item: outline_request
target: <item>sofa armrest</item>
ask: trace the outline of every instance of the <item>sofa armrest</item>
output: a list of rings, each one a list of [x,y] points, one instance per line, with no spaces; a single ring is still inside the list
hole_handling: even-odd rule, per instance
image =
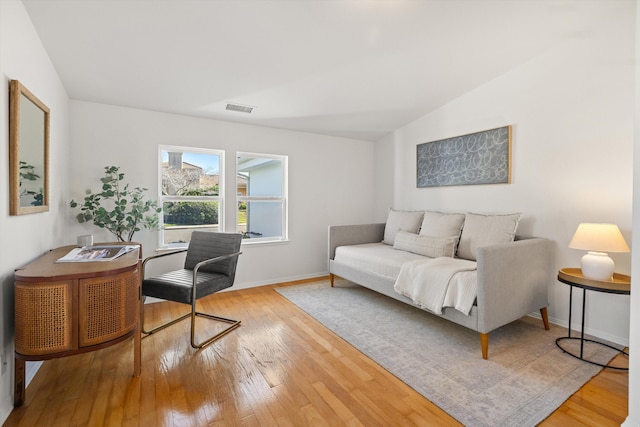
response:
[[[334,259],[335,253],[335,249],[339,246],[352,245],[382,242],[384,235],[385,223],[377,223],[373,224],[343,225],[333,226],[329,226],[328,241],[329,259]]]
[[[480,333],[487,333],[494,329],[548,306],[548,286],[553,280],[551,272],[553,249],[551,241],[541,238],[531,238],[522,240],[479,248],[477,254],[478,282],[478,328]]]

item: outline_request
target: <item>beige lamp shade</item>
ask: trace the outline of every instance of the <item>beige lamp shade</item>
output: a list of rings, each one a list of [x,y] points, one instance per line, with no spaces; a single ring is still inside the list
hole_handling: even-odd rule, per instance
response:
[[[617,225],[604,223],[581,223],[578,227],[569,245],[570,248],[601,252],[631,252]]]
[[[582,273],[586,278],[606,281],[611,280],[615,267],[614,261],[608,256],[607,252],[629,252],[630,250],[623,237],[619,229],[616,224],[596,223],[584,223],[579,225],[569,245],[570,248],[585,250],[589,252],[581,258],[581,267]]]

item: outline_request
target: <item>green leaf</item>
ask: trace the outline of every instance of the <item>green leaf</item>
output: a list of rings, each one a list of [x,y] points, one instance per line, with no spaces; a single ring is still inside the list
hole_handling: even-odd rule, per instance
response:
[[[70,207],[80,209],[80,213],[76,214],[76,220],[81,223],[86,222],[92,222],[95,226],[106,229],[113,234],[120,241],[124,241],[123,235],[131,240],[135,232],[145,228],[152,229],[157,227],[159,223],[159,215],[162,210],[155,200],[145,200],[145,194],[146,188],[136,187],[131,191],[128,183],[124,184],[121,189],[119,182],[124,180],[125,174],[118,172],[120,167],[112,166],[105,166],[105,176],[99,180],[102,184],[102,192],[93,193],[90,189],[86,191],[84,200],[81,205],[73,199],[70,203]],[[27,180],[32,176],[33,170],[25,165],[23,169]]]

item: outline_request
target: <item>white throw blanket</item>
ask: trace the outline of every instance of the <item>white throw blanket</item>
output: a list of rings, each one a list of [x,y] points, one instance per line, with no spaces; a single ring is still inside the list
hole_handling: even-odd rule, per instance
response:
[[[395,291],[411,299],[419,307],[428,309],[434,313],[441,314],[446,302],[450,306],[454,306],[465,314],[468,314],[477,292],[476,280],[468,280],[469,276],[462,273],[476,270],[476,262],[454,258],[444,257],[436,258],[412,261],[404,263],[394,285]],[[452,286],[453,279],[457,273],[461,273],[459,282]]]

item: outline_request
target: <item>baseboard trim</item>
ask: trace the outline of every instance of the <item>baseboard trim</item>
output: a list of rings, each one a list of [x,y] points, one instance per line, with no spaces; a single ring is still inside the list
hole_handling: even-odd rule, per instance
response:
[[[636,420],[632,419],[629,415],[621,425],[621,427],[640,427],[640,420]]]
[[[231,288],[226,289],[229,291],[241,289],[245,289],[269,285],[276,285],[294,284],[297,282],[303,283],[304,281],[321,280],[324,278],[328,278],[329,272],[327,271],[326,271],[296,276],[283,277],[271,280],[241,283],[237,283]]]
[[[593,336],[625,347],[629,347],[629,337],[621,337],[614,335],[598,330],[592,328],[586,327],[584,333]],[[555,325],[560,326],[564,328],[568,328],[568,321],[556,318],[549,317],[549,322]],[[572,326],[572,331],[579,331],[582,325],[574,323]],[[529,316],[539,319],[541,319],[540,313],[530,313]]]

